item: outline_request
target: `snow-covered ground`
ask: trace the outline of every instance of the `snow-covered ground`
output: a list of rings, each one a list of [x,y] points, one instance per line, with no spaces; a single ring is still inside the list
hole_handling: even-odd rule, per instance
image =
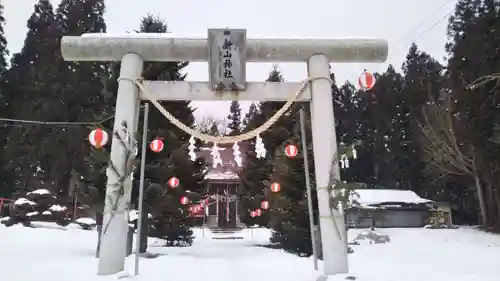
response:
[[[500,280],[500,236],[484,233],[468,228],[455,230],[405,229],[381,229],[377,231],[391,236],[391,242],[387,244],[373,244],[363,243],[353,246],[355,253],[349,255],[351,273],[358,281],[496,281]],[[153,239],[149,251],[165,254],[155,259],[141,259],[140,276],[133,280],[140,281],[299,281],[315,280],[319,273],[313,271],[312,260],[287,254],[279,250],[272,250],[254,245],[267,243],[269,231],[262,229],[254,229],[251,234],[247,229],[242,234],[244,240],[214,240],[210,231],[195,230],[196,240],[192,247],[182,248],[168,248],[158,247]],[[33,229],[17,226],[7,228],[0,224],[0,280],[13,281],[80,281],[116,280],[120,277],[128,279],[127,274],[121,273],[116,276],[102,277],[96,276],[97,263],[93,256],[96,240],[96,232],[80,230],[75,226],[61,228],[44,224],[41,228]],[[125,270],[130,277],[133,272],[133,257],[129,257]],[[350,230],[351,237],[357,234],[359,230]],[[344,280],[345,276],[340,276],[334,280]]]

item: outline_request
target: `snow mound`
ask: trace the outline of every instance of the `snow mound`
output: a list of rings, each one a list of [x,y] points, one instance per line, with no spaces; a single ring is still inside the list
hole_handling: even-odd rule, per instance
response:
[[[50,211],[57,212],[66,211],[67,209],[67,208],[60,205],[59,205],[55,204],[57,205],[52,205],[49,209]]]
[[[10,217],[1,221],[2,224],[9,227],[19,223],[25,226],[31,226],[31,223],[36,221],[47,222],[55,222],[61,226],[65,226],[71,222],[67,213],[67,208],[58,204],[59,199],[46,189],[39,189],[26,193],[26,196],[14,201],[10,208]]]
[[[14,205],[26,205],[24,204],[32,205],[36,205],[36,203],[32,201],[25,198],[20,198],[15,201],[14,200]]]
[[[133,222],[137,220],[138,218],[138,210],[131,210],[129,213],[129,222]],[[153,217],[152,214],[148,213],[148,218],[151,219]]]
[[[365,240],[369,241],[370,244],[373,243],[377,244],[390,242],[390,239],[389,235],[385,234],[378,233],[372,230],[365,230],[358,234],[356,238],[354,240],[355,242],[359,242],[361,240]]]
[[[75,224],[76,224],[82,228],[82,229],[87,230],[92,230],[96,225],[97,224],[95,220],[91,218],[87,218],[83,217],[84,218],[79,218],[75,220]]]
[[[28,195],[33,194],[42,195],[51,194],[51,192],[46,189],[37,189],[37,190],[30,192],[29,192],[25,195],[30,196]]]
[[[74,222],[84,224],[95,225],[96,223],[96,221],[94,219],[90,218],[79,218]]]

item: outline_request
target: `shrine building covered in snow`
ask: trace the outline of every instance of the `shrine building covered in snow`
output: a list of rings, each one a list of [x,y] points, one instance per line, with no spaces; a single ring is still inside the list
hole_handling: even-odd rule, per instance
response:
[[[249,142],[239,142],[237,148],[232,144],[218,144],[218,155],[214,156],[213,147],[209,146],[201,147],[197,156],[203,159],[207,165],[207,169],[205,179],[206,185],[205,192],[208,203],[205,210],[206,224],[209,228],[232,229],[237,229],[243,227],[239,217],[240,209],[237,194],[241,184],[239,174],[245,163],[247,152],[250,147]]]

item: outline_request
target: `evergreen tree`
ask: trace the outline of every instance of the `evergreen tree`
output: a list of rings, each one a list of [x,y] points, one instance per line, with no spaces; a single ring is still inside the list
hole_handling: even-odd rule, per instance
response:
[[[151,235],[168,239],[168,245],[191,244],[193,237],[190,228],[193,221],[189,218],[188,205],[180,205],[180,197],[185,196],[190,196],[186,189],[196,192],[202,189],[202,182],[203,176],[202,169],[204,165],[202,160],[198,159],[194,163],[189,160],[187,147],[190,136],[180,130],[171,123],[156,109],[152,108],[149,115],[149,122],[148,139],[161,138],[165,145],[162,152],[156,153],[148,149],[146,155],[147,163],[145,179],[154,184],[158,184],[164,188],[164,193],[159,196],[151,197],[151,202],[145,202],[145,206],[153,216],[153,228]],[[143,77],[147,80],[175,80],[180,81],[185,79],[185,75],[181,73],[182,69],[187,66],[188,62],[148,62],[144,64]],[[189,126],[194,127],[193,111],[189,106],[189,102],[160,102],[164,107],[177,118]],[[167,26],[162,19],[148,15],[141,20],[140,31],[146,33],[167,33]],[[180,185],[175,188],[168,187],[168,180],[172,177],[177,177],[180,181]],[[111,80],[116,80],[119,67],[115,67]],[[111,88],[117,86],[109,82],[110,91],[117,91]],[[142,121],[140,121],[139,130],[142,131]],[[132,196],[136,199],[137,189]],[[140,173],[135,173],[137,178]]]
[[[5,37],[4,31],[5,19],[3,15],[4,9],[2,5],[0,5],[0,116],[7,118],[12,116],[10,109],[10,103],[13,96],[6,92],[4,86],[5,79],[5,75],[7,71],[7,57],[9,54],[7,47],[7,41]],[[10,188],[10,184],[12,180],[8,174],[4,172],[0,173],[0,197],[10,197],[10,194],[14,191]],[[9,160],[5,157],[4,151],[5,141],[5,137],[8,133],[8,124],[4,124],[3,121],[0,125],[0,136],[3,136],[0,140],[0,168],[4,166]]]
[[[229,135],[233,136],[237,135],[241,133],[241,110],[240,103],[237,101],[232,101],[230,105],[230,112],[227,118],[229,119],[228,129],[230,129],[230,131]]]
[[[213,123],[210,127],[209,131],[207,132],[211,135],[215,136],[220,135],[220,133],[219,129],[217,125],[217,123]]]
[[[245,164],[239,176],[242,183],[242,185],[239,191],[240,209],[241,207],[240,218],[242,222],[248,225],[255,225],[255,224],[266,227],[269,219],[269,217],[265,211],[261,217],[251,217],[250,212],[261,207],[262,202],[269,199],[264,192],[269,183],[268,179],[271,171],[271,166],[268,158],[257,158],[254,149],[247,151]],[[262,117],[256,105],[252,103],[249,108],[249,110],[244,119],[244,132],[247,132],[256,128],[262,124]],[[250,147],[254,148],[256,143],[254,139],[250,140],[249,139]]]
[[[58,72],[63,70],[53,66],[60,59],[59,45],[60,34],[51,3],[46,0],[40,0],[34,6],[34,11],[27,22],[28,30],[22,50],[18,53],[14,54],[11,63],[11,67],[5,76],[3,88],[9,103],[9,110],[12,118],[21,119],[49,121],[69,121],[59,119],[57,109],[61,107],[62,103],[51,98],[53,94],[61,91],[64,83],[60,78]],[[52,139],[48,136],[54,130],[59,130],[54,127],[35,125],[12,127],[7,136],[5,146],[5,157],[10,160],[6,165],[5,169],[15,175],[16,189],[20,191],[37,189],[49,185],[49,189],[55,190],[50,174],[55,175],[56,171],[52,169],[49,155],[54,145],[61,147],[61,143],[54,144]]]
[[[470,174],[463,176],[461,181],[475,187],[478,200],[478,208],[482,214],[481,223],[499,228],[500,222],[500,201],[498,185],[498,172],[500,164],[496,156],[500,151],[500,147],[491,141],[495,135],[496,125],[500,124],[500,112],[496,101],[500,92],[496,81],[486,79],[484,83],[477,84],[473,83],[482,77],[498,72],[500,57],[498,50],[500,31],[491,27],[500,25],[500,4],[496,1],[490,0],[482,1],[462,0],[457,3],[455,13],[449,20],[447,50],[449,54],[448,65],[449,86],[453,108],[450,108],[459,119],[458,134],[461,147],[469,147],[469,152],[473,160],[473,170]]]
[[[281,184],[281,191],[275,194],[271,194],[268,189],[265,192],[271,196],[270,205],[270,220],[269,225],[273,231],[271,242],[278,245],[286,251],[302,256],[310,256],[312,253],[310,226],[308,212],[308,205],[305,178],[303,153],[301,152],[295,157],[290,158],[284,153],[286,145],[295,145],[301,151],[301,137],[299,116],[296,112],[293,116],[296,125],[293,129],[293,136],[281,144],[280,149],[277,149],[272,163],[273,167],[271,178],[271,182],[275,182]],[[308,146],[308,155],[313,156],[312,145],[312,138],[309,114],[307,114],[306,129],[306,135]],[[315,217],[317,218],[318,213],[316,192],[313,192],[313,208]],[[310,178],[314,179],[314,168],[311,156],[308,160],[310,169]],[[311,186],[315,184],[313,180]]]
[[[58,109],[59,111],[58,119],[72,121],[102,121],[99,125],[88,127],[74,126],[55,131],[50,135],[54,143],[60,143],[69,140],[62,150],[60,147],[53,147],[51,153],[53,165],[60,172],[53,177],[60,195],[67,195],[67,200],[73,200],[74,204],[78,203],[90,206],[96,214],[96,219],[98,226],[98,236],[99,242],[102,220],[106,182],[105,170],[109,159],[107,151],[111,146],[99,149],[93,149],[86,139],[90,130],[97,126],[111,132],[114,118],[110,118],[114,108],[114,95],[104,90],[106,81],[109,76],[109,67],[107,63],[97,62],[68,62],[59,57],[54,66],[59,69],[59,80],[65,82],[59,92],[54,92],[52,98],[62,102]],[[61,36],[79,36],[85,33],[106,33],[106,25],[103,17],[105,8],[104,1],[98,0],[87,1],[83,0],[62,0],[59,5],[56,12],[56,20]],[[96,248],[98,254],[100,241]],[[58,46],[58,54],[60,57],[60,47]]]
[[[336,126],[337,141],[341,144],[351,144],[362,141],[360,130],[361,131],[367,128],[364,125],[362,111],[359,106],[360,106],[363,93],[356,91],[355,87],[347,82],[340,87],[333,85],[332,90],[333,101]],[[368,153],[366,153],[365,144],[362,142],[356,147],[360,160],[351,163],[350,168],[345,170],[341,170],[341,179],[349,181],[370,181],[367,176],[371,176],[372,168]]]
[[[281,191],[271,195],[271,208],[269,213],[270,219],[269,224],[273,231],[271,242],[289,252],[302,256],[309,256],[313,253],[311,239],[310,222],[308,212],[307,189],[305,180],[303,151],[299,153],[296,157],[290,158],[285,154],[285,146],[294,145],[302,151],[301,138],[300,119],[299,112],[293,110],[288,117],[294,124],[290,131],[291,135],[289,139],[283,141],[279,148],[275,150],[272,169],[271,182],[278,182],[281,186]],[[336,130],[338,143],[338,151],[336,156],[336,162],[345,157],[352,158],[352,151],[357,143],[357,126],[349,111],[356,107],[355,97],[352,93],[352,87],[348,84],[341,90],[333,83],[332,93],[334,108],[334,113],[336,117]],[[305,133],[309,158],[308,162],[312,191],[312,208],[314,219],[313,224],[318,226],[318,211],[317,194],[315,190],[314,172],[312,143],[311,118],[309,110],[305,110]],[[346,179],[342,178],[342,182],[334,180],[333,185],[340,190],[346,190],[345,195],[338,200],[345,204],[349,193],[361,185],[356,182],[345,183]],[[340,166],[348,171],[341,170],[341,175],[348,174],[351,167]],[[333,73],[330,78],[335,81]]]
[[[256,116],[259,112],[258,111],[257,105],[255,103],[251,103],[249,107],[249,111],[246,113],[244,118],[242,124],[243,125],[245,130],[248,130],[249,124]]]
[[[100,1],[62,1],[55,15],[49,1],[40,1],[35,6],[35,11],[28,22],[29,31],[25,41],[25,45],[20,53],[15,55],[12,61],[12,68],[7,75],[6,87],[11,91],[15,90],[16,94],[13,111],[18,113],[20,119],[67,122],[84,121],[93,121],[104,116],[106,110],[111,109],[105,106],[102,93],[103,85],[102,80],[107,74],[101,63],[70,63],[63,61],[60,51],[60,38],[64,35],[79,35],[83,32],[105,32],[103,16],[104,4]],[[85,139],[88,134],[88,129],[80,126],[49,126],[37,125],[14,130],[10,134],[8,144],[12,159],[19,159],[14,163],[10,163],[13,169],[21,169],[21,174],[30,177],[35,174],[35,178],[29,183],[22,181],[23,188],[33,189],[42,184],[59,196],[69,194],[72,180],[78,177],[76,171],[82,174],[86,167],[83,160],[90,150],[88,143]],[[20,135],[32,139],[36,144],[19,142]],[[26,154],[27,150],[29,156],[14,158],[16,154]],[[67,196],[61,198],[67,201]]]
[[[7,71],[7,58],[9,54],[9,52],[7,48],[7,40],[5,36],[4,28],[5,24],[4,12],[4,8],[1,4],[0,7],[0,77],[4,77],[4,76]]]
[[[255,151],[249,151],[247,155],[245,165],[243,169],[240,173],[240,178],[242,185],[239,191],[239,195],[241,203],[241,222],[248,224],[258,224],[266,227],[269,218],[265,213],[262,217],[256,218],[250,217],[250,211],[260,207],[261,202],[268,199],[267,194],[263,192],[268,189],[270,184],[269,180],[272,170],[272,161],[275,150],[289,136],[289,132],[293,125],[293,120],[290,120],[289,114],[280,118],[271,128],[262,134],[264,145],[267,151],[266,157],[257,159]],[[250,131],[260,126],[272,116],[285,103],[267,102],[262,102],[258,109],[255,105],[251,106],[249,111],[244,120],[246,124],[244,130],[246,132]],[[283,82],[284,80],[280,71],[275,66],[268,76],[267,82]],[[255,138],[250,141],[250,147],[255,147]]]
[[[379,74],[374,74],[377,80],[376,84],[371,90],[356,92],[357,98],[352,98],[350,111],[354,111],[346,129],[351,132],[346,136],[340,135],[343,142],[348,143],[362,141],[357,147],[359,160],[355,162],[351,176],[356,178],[356,182],[362,182],[371,187],[400,188],[404,179],[400,174],[400,168],[398,164],[398,154],[392,151],[399,151],[399,146],[404,146],[402,138],[404,138],[402,124],[404,115],[402,109],[403,78],[397,73],[393,67],[389,66],[385,73]],[[352,90],[345,86],[341,88],[352,96]]]
[[[104,82],[108,77],[108,69],[107,64],[99,62],[66,62],[60,56],[55,67],[59,69],[59,81],[64,82],[61,91],[53,93],[51,98],[62,103],[58,107],[58,119],[62,120],[99,122],[100,120],[109,119],[104,123],[99,126],[111,127],[110,113],[113,109],[114,101],[111,95],[104,91]],[[84,160],[92,150],[86,139],[90,129],[82,126],[73,126],[69,128],[62,128],[58,131],[53,131],[50,136],[56,144],[69,139],[63,149],[55,145],[50,151],[52,167],[60,172],[52,180],[57,183],[59,194],[68,196],[73,200],[75,196],[75,182],[83,177],[87,182],[89,166]],[[61,36],[78,36],[84,33],[102,33],[107,31],[103,16],[105,7],[102,0],[89,1],[81,0],[63,0],[57,8],[56,17]]]
[[[377,181],[374,183],[387,188],[400,188],[404,179],[400,174],[398,157],[404,157],[405,155],[399,152],[402,144],[405,140],[400,131],[402,112],[400,112],[402,101],[403,77],[390,65],[386,71],[378,77],[378,81],[373,90],[373,94],[375,97],[375,103],[370,113],[373,121],[375,129],[374,133],[372,157],[374,165],[374,170]]]
[[[294,126],[294,122],[293,118],[290,118],[291,110],[285,113],[271,128],[262,134],[263,141],[268,152],[270,159],[274,156],[275,150],[277,148],[286,140],[290,138],[292,130]],[[261,117],[259,125],[268,120],[284,105],[284,102],[264,102],[260,104],[259,110]],[[267,82],[273,82],[278,83],[284,81],[283,77],[277,66],[274,66],[268,77]]]
[[[402,111],[400,116],[404,117],[401,135],[405,137],[400,141],[403,145],[400,157],[400,166],[402,169],[402,176],[408,180],[406,187],[420,193],[426,193],[427,196],[440,194],[444,194],[443,190],[434,184],[431,188],[424,188],[431,185],[430,180],[425,184],[424,164],[421,156],[423,148],[420,139],[421,132],[420,125],[424,121],[422,111],[425,105],[429,102],[438,103],[443,89],[443,66],[428,54],[419,50],[416,44],[412,44],[403,64],[404,81],[404,98],[401,107]],[[443,201],[448,201],[452,198],[442,198]]]

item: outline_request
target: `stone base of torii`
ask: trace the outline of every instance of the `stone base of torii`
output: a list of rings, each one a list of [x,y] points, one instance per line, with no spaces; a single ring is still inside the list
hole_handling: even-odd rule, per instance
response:
[[[319,208],[323,259],[323,275],[317,280],[333,280],[333,275],[348,273],[347,240],[343,216],[329,204],[332,195],[326,188],[329,182],[331,170],[338,180],[340,176],[338,164],[332,163],[332,159],[337,153],[337,146],[330,76],[330,62],[385,62],[388,52],[388,45],[385,40],[377,39],[246,39],[246,30],[216,29],[209,31],[207,39],[175,38],[162,34],[146,34],[66,36],[62,40],[61,46],[63,58],[68,61],[121,61],[121,67],[114,125],[113,139],[110,159],[118,172],[107,171],[108,177],[102,239],[98,269],[98,274],[107,276],[124,270],[128,215],[131,192],[130,172],[126,164],[134,155],[127,157],[118,138],[122,134],[129,138],[129,146],[135,146],[140,100],[150,98],[156,100],[199,100],[212,101],[227,100],[250,101],[287,101],[302,83],[292,82],[275,83],[269,82],[246,82],[246,62],[305,62],[310,78],[325,78],[312,80],[297,100],[310,101],[316,188]],[[149,96],[140,93],[134,81],[141,76],[144,61],[174,61],[209,62],[210,82],[144,81],[143,85]],[[136,147],[127,147],[132,151]]]

